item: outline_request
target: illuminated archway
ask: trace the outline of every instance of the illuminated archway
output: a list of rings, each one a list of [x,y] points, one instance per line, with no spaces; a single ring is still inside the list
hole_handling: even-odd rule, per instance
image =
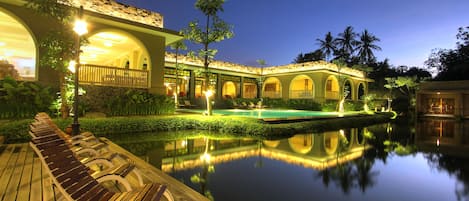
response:
[[[352,100],[352,96],[353,92],[352,82],[349,80],[345,80],[343,84],[343,95],[344,95],[346,100]]]
[[[332,75],[328,77],[325,84],[325,95],[326,99],[335,99],[335,100],[339,99],[339,83],[336,77]]]
[[[83,52],[80,56],[80,61],[84,64],[89,64],[122,68],[143,70],[147,70],[151,69],[151,65],[148,52],[142,42],[137,39],[130,34],[117,30],[102,30],[88,37],[89,44],[83,47],[82,48]]]
[[[244,98],[256,98],[257,96],[257,84],[253,83],[244,83],[243,99]]]
[[[266,79],[263,86],[263,97],[274,98],[281,98],[282,96],[282,90],[281,83],[279,79],[274,77],[269,77],[271,78]]]
[[[264,140],[263,143],[265,145],[268,147],[272,148],[276,148],[280,143],[280,141],[278,140],[274,141],[270,140]]]
[[[17,17],[6,11],[0,9],[0,79],[2,79],[6,76],[9,76],[19,80],[29,80],[31,81],[36,80],[36,50],[37,52],[35,41],[31,32]]]
[[[296,135],[292,137],[291,136],[288,140],[290,147],[294,152],[302,154],[305,154],[311,151],[312,148],[314,143],[313,135],[311,134],[303,134],[299,135]]]
[[[298,75],[291,81],[290,86],[290,98],[313,98],[314,96],[314,85],[313,81],[309,76],[303,75]]]
[[[357,92],[358,90],[357,98],[360,100],[364,100],[365,90],[364,83],[359,83],[358,86]]]
[[[339,135],[337,131],[332,131],[334,132],[326,132],[322,135],[324,135],[324,148],[325,152],[329,155],[335,154],[337,150],[339,143]]]
[[[224,83],[222,89],[222,96],[225,98],[236,98],[237,96],[236,84],[231,81],[228,81]]]

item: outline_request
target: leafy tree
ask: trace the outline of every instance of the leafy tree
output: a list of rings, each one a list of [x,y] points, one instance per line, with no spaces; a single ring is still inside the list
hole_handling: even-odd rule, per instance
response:
[[[228,24],[218,17],[217,13],[223,10],[223,4],[226,0],[196,0],[195,7],[199,10],[205,15],[206,19],[205,27],[200,27],[199,21],[194,21],[189,23],[189,27],[182,31],[185,37],[189,40],[195,43],[203,45],[203,49],[199,50],[196,57],[203,58],[205,71],[205,81],[204,85],[205,89],[209,89],[209,70],[208,68],[210,63],[213,59],[218,50],[214,49],[209,49],[209,45],[213,43],[222,41],[229,38],[233,37],[232,26]]]
[[[316,39],[317,43],[319,46],[319,50],[322,52],[326,59],[326,61],[330,61],[330,56],[336,51],[335,40],[332,35],[331,32],[328,32],[325,36],[325,38],[323,39]]]
[[[358,40],[357,42],[356,38],[358,35],[354,31],[352,26],[347,26],[345,30],[341,33],[338,34],[338,36],[335,41],[336,41],[336,45],[339,49],[335,52],[336,58],[337,59],[342,59],[346,61],[350,61],[351,58],[356,48],[355,48],[358,44]]]
[[[179,63],[178,61],[179,51],[182,50],[187,50],[187,47],[182,39],[170,45],[170,48],[175,50],[176,57],[175,62],[176,80],[176,94],[174,98],[175,98],[175,108],[177,108],[179,104],[178,103],[178,98],[180,91],[180,84],[179,77],[180,71],[184,66],[184,65]]]
[[[381,50],[381,48],[374,43],[380,41],[380,39],[370,33],[366,29],[361,33],[360,37],[360,41],[357,42],[357,46],[356,50],[358,50],[358,56],[361,64],[371,63],[372,62],[376,60],[376,58],[373,52],[373,50]]]
[[[293,62],[296,63],[302,63],[314,61],[319,61],[324,59],[324,56],[321,50],[316,50],[316,51],[304,54],[304,56],[301,52]]]
[[[39,14],[47,17],[53,20],[58,26],[52,28],[43,38],[39,38],[39,47],[42,54],[39,62],[41,67],[49,67],[55,70],[59,73],[59,82],[61,98],[61,103],[60,110],[63,118],[68,117],[69,112],[68,105],[70,105],[67,100],[66,95],[67,91],[66,86],[66,76],[68,75],[68,71],[67,67],[69,63],[75,56],[75,38],[76,34],[73,32],[71,24],[72,18],[74,14],[69,0],[27,0],[25,6],[28,8],[32,9]]]
[[[458,33],[456,36],[458,40],[456,49],[444,50],[434,50],[430,56],[425,63],[428,68],[433,69],[437,69],[438,73],[434,80],[469,80],[469,26],[467,27],[462,27],[458,29]]]

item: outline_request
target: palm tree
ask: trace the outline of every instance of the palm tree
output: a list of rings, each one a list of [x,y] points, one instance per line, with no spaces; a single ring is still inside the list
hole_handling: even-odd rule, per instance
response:
[[[359,35],[353,31],[353,27],[348,25],[344,31],[344,32],[338,34],[338,38],[335,41],[335,45],[338,46],[338,51],[336,52],[337,58],[341,58],[347,61],[350,59],[351,55],[353,55],[355,48],[358,44],[358,42],[355,38]]]
[[[380,39],[370,33],[365,29],[361,34],[360,36],[360,40],[357,46],[356,50],[358,50],[358,55],[362,64],[373,62],[376,58],[373,52],[373,50],[381,50],[381,48],[375,44],[373,44],[380,41]]]
[[[325,36],[324,40],[320,39],[316,39],[318,45],[320,46],[319,49],[326,57],[326,61],[329,61],[331,55],[336,51],[335,40],[332,35],[331,32],[328,32]]]

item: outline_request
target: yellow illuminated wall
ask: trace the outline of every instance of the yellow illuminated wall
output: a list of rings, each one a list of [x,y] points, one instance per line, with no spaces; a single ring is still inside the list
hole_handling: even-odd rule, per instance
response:
[[[29,31],[22,23],[12,16],[0,10],[0,79],[6,76],[9,76],[19,80],[36,80],[36,45]]]

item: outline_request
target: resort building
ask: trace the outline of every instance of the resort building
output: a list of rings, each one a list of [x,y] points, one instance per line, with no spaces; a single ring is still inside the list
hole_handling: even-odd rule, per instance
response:
[[[416,94],[416,111],[419,116],[445,117],[460,118],[469,118],[469,81],[465,80],[466,81],[441,81],[425,82],[420,84],[419,89]]]
[[[178,62],[185,64],[182,69],[175,70],[176,54],[166,53],[165,48],[170,44],[183,39],[176,31],[165,29],[162,16],[157,13],[121,4],[111,0],[94,0],[90,1],[72,0],[72,7],[84,7],[84,17],[88,23],[87,44],[81,47],[79,78],[80,84],[87,85],[124,87],[144,89],[151,93],[173,95],[177,84],[180,90],[178,98],[193,100],[203,96],[205,78],[203,62],[183,56],[178,56]],[[312,99],[318,102],[329,100],[337,100],[341,97],[340,89],[345,91],[346,99],[357,100],[367,93],[369,80],[364,72],[322,61],[259,68],[220,61],[215,61],[209,64],[209,85],[214,90],[216,99],[231,98],[258,98],[263,97],[289,99]],[[39,59],[44,53],[39,47],[40,41],[51,30],[59,26],[48,19],[25,7],[22,0],[0,0],[0,78],[8,74],[20,80],[35,81],[55,85],[59,84],[57,72],[50,68],[39,64]]]

